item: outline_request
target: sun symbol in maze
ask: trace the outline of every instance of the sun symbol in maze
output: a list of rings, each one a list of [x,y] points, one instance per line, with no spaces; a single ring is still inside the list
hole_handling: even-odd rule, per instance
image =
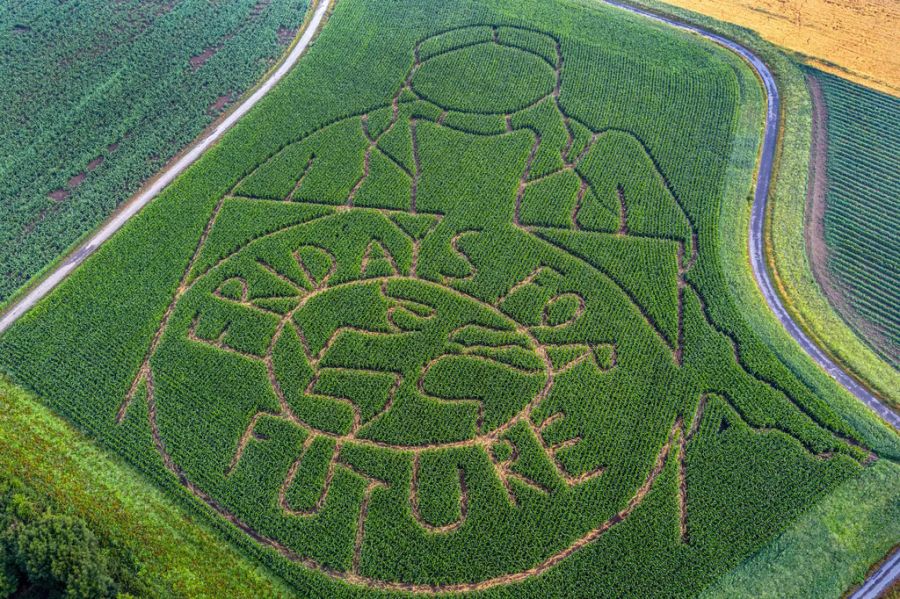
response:
[[[694,226],[643,143],[624,130],[592,131],[564,111],[560,102],[563,56],[557,39],[539,32],[505,26],[477,25],[432,35],[415,46],[412,65],[389,104],[333,122],[282,147],[241,180],[219,201],[116,417],[123,426],[142,415],[165,466],[200,500],[255,539],[290,559],[339,579],[370,587],[424,592],[473,590],[514,582],[545,571],[627,518],[646,496],[672,454],[680,459],[680,528],[686,543],[685,454],[711,394],[686,408],[658,400],[681,382],[714,380],[714,374],[685,375],[686,309],[694,309],[697,323],[705,317],[685,276],[698,258]],[[486,521],[508,522],[509,545],[540,523],[558,539],[525,555],[496,553],[495,540],[479,534]],[[605,448],[592,423],[601,420],[608,429],[653,429],[651,441],[633,449]],[[479,580],[465,581],[432,558],[450,549],[476,565],[497,562]],[[416,584],[424,568],[446,585]],[[644,377],[644,361],[652,361],[660,380]],[[631,272],[629,262],[652,265],[646,272]],[[579,518],[561,517],[554,509],[577,511]],[[496,159],[496,165],[482,165],[471,156]],[[628,384],[642,391],[623,400]],[[715,413],[727,400],[709,399]]]

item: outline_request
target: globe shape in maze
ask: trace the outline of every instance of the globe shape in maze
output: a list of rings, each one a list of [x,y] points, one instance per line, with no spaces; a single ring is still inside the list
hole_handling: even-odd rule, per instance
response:
[[[548,360],[528,330],[488,304],[438,284],[407,277],[390,277],[342,284],[311,293],[291,317],[291,325],[297,333],[282,336],[278,343],[290,344],[294,360],[307,361],[309,368],[300,368],[300,380],[279,380],[282,390],[301,390],[291,402],[299,419],[319,433],[405,447],[464,442],[495,433],[544,393],[551,374]],[[329,428],[313,420],[323,407],[338,401],[352,410],[352,421]],[[298,346],[293,335],[303,340]]]

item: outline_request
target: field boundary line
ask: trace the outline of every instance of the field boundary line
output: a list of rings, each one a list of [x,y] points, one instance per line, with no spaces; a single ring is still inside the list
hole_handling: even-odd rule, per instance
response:
[[[743,45],[695,25],[613,0],[602,0],[607,4],[696,35],[707,39],[735,53],[749,65],[762,82],[765,90],[767,106],[764,136],[758,165],[749,232],[749,249],[750,263],[755,281],[769,308],[789,335],[797,342],[801,349],[841,386],[866,405],[878,416],[896,430],[900,430],[900,416],[882,402],[864,386],[828,357],[825,351],[813,342],[787,311],[774,285],[766,262],[765,239],[765,226],[768,198],[778,140],[780,111],[780,97],[775,79],[768,67],[757,55]]]
[[[44,276],[42,280],[23,295],[10,303],[0,319],[0,335],[49,293],[101,246],[193,164],[266,95],[297,63],[319,31],[331,4],[330,0],[317,0],[313,15],[306,24],[302,34],[281,64],[260,83],[252,94],[241,102],[215,126],[201,134],[201,138],[154,177],[133,197],[121,205],[104,224]]]

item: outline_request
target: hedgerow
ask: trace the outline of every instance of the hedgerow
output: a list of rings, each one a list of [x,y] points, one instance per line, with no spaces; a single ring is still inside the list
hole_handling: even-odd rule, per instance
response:
[[[372,2],[338,3],[329,25],[294,74],[229,136],[0,341],[0,365],[70,418],[244,539],[242,546],[310,595],[484,590],[487,595],[669,595],[695,592],[765,543],[819,497],[862,470],[871,457],[864,438],[777,359],[729,303],[719,255],[719,202],[737,114],[742,108],[738,84],[756,81],[736,58],[614,11],[554,3],[525,12],[519,4],[434,5],[411,0],[402,6]],[[155,235],[166,222],[167,240]]]

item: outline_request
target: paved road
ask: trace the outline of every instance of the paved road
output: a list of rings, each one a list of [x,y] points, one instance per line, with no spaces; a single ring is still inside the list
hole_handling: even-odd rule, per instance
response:
[[[709,39],[735,52],[749,63],[764,83],[768,101],[765,131],[751,218],[749,237],[749,245],[751,264],[755,280],[769,307],[790,335],[798,342],[802,349],[840,384],[896,429],[900,429],[900,416],[880,401],[826,356],[822,350],[811,341],[789,315],[776,292],[766,266],[764,250],[764,224],[777,138],[780,103],[779,94],[773,75],[762,60],[746,48],[735,42],[695,26],[683,23],[612,0],[604,0],[609,4]],[[900,550],[897,550],[877,571],[870,576],[858,590],[851,595],[851,599],[875,599],[891,587],[900,577]]]
[[[240,104],[205,138],[192,147],[187,153],[164,170],[150,185],[127,203],[104,225],[69,256],[62,263],[21,299],[12,304],[0,320],[0,334],[51,291],[103,243],[108,239],[193,163],[275,86],[295,64],[308,46],[323,20],[330,0],[319,0],[313,16],[300,39],[282,63],[258,88],[255,92]]]
[[[610,0],[605,0],[609,4],[709,39],[736,53],[748,62],[764,83],[768,102],[764,137],[750,225],[749,244],[751,264],[755,280],[769,307],[787,331],[810,357],[840,384],[896,429],[900,430],[900,416],[882,402],[834,363],[816,344],[811,341],[787,312],[776,291],[766,267],[764,248],[764,223],[777,139],[780,104],[779,93],[773,76],[762,60],[746,48],[733,41],[695,26],[670,19],[663,16]]]
[[[860,588],[850,595],[849,599],[876,599],[886,592],[900,576],[900,550],[896,550],[881,567],[866,580]]]

